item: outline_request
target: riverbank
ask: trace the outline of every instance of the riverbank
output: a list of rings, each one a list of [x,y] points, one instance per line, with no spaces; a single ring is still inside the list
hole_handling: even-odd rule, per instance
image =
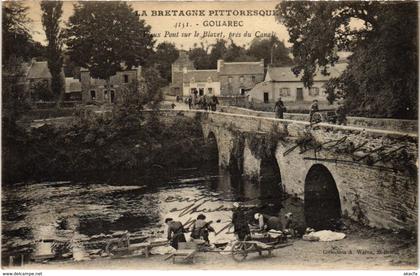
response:
[[[265,251],[261,257],[256,253],[251,253],[244,262],[238,263],[233,260],[230,255],[223,255],[219,253],[198,253],[194,264],[173,263],[169,260],[165,260],[166,256],[155,255],[148,258],[143,257],[106,258],[77,262],[59,262],[44,264],[31,264],[24,267],[29,269],[151,269],[260,269],[296,269],[300,270],[313,269],[372,269],[376,270],[383,269],[415,269],[417,265],[417,243],[415,239],[408,238],[400,234],[388,232],[381,230],[371,229],[354,224],[345,231],[346,239],[330,242],[312,242],[301,240],[294,240],[291,246],[275,250],[272,257],[267,256]]]
[[[83,174],[91,172],[110,171],[137,170],[142,173],[175,168],[188,168],[207,163],[209,158],[200,125],[194,120],[180,116],[171,120],[161,120],[153,115],[145,119],[140,112],[117,110],[109,119],[93,114],[79,114],[70,122],[63,125],[51,125],[45,124],[39,127],[27,128],[16,126],[4,130],[3,143],[3,183],[13,183],[27,181],[39,181],[69,178],[76,174]]]

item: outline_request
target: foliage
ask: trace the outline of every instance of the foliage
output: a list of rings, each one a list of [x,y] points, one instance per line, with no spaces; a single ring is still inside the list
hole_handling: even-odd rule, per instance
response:
[[[33,41],[28,26],[31,22],[27,15],[28,11],[28,7],[24,6],[22,2],[16,1],[8,1],[3,3],[2,8],[3,19],[2,26],[2,45],[3,49],[2,56],[4,62],[8,61],[10,57],[14,56],[22,58],[26,60],[36,56],[42,55],[43,53],[42,45]]]
[[[313,76],[317,70],[328,76],[328,67],[337,63],[338,59],[337,51],[345,50],[354,53],[350,56],[347,70],[337,79],[333,79],[327,86],[330,101],[343,97],[345,106],[350,112],[360,115],[380,117],[407,118],[417,118],[418,84],[418,60],[417,29],[418,23],[417,4],[409,2],[401,3],[366,2],[283,2],[276,7],[280,12],[278,19],[288,30],[296,64],[294,68],[296,75],[303,71],[302,79],[305,85],[309,87],[313,84]]]
[[[60,1],[42,1],[40,5],[41,5],[42,15],[42,22],[48,43],[47,48],[47,53],[48,67],[52,77],[51,82],[51,89],[55,96],[61,96],[64,91],[64,83],[63,76],[61,75],[63,63],[62,52],[62,47],[63,43],[61,30],[60,26],[62,13],[63,13],[62,8],[63,3]]]
[[[190,49],[189,54],[188,52],[189,58],[192,62],[193,60],[194,67],[197,69],[209,69],[210,67],[210,61],[207,52],[208,49],[204,47],[204,44],[201,44],[201,47],[197,47],[196,43],[193,49]]]
[[[165,85],[171,82],[171,66],[173,62],[177,59],[179,55],[178,51],[173,43],[165,42],[162,43],[158,44],[156,48],[155,58],[154,58],[156,66],[157,69],[164,80],[165,81]]]
[[[248,51],[248,55],[254,57],[258,60],[264,59],[264,64],[266,65],[270,64],[273,66],[290,66],[292,63],[292,59],[288,56],[289,52],[284,43],[279,40],[277,36],[273,36],[265,39],[256,38],[252,41]]]
[[[145,99],[144,103],[149,103],[153,108],[163,100],[163,94],[161,89],[164,84],[164,80],[160,75],[158,70],[154,67],[145,68],[143,72],[144,82],[144,87],[142,91],[144,99]]]
[[[35,100],[50,101],[54,99],[54,95],[48,86],[48,83],[43,81],[38,81],[34,83],[31,88],[32,94],[32,98]]]
[[[71,59],[78,65],[89,69],[92,76],[96,78],[107,79],[123,69],[123,64],[129,68],[136,66],[147,64],[148,59],[153,53],[154,40],[150,32],[151,27],[145,23],[127,2],[95,2],[83,1],[74,5],[74,14],[69,18],[68,25],[66,32],[66,41]]]
[[[19,181],[70,177],[88,172],[109,171],[118,171],[134,169],[142,173],[147,173],[155,169],[162,169],[167,170],[183,167],[195,167],[207,159],[203,150],[203,139],[200,124],[191,122],[190,118],[177,117],[174,121],[165,123],[147,116],[136,116],[131,113],[120,113],[111,118],[99,117],[86,109],[80,109],[76,116],[78,117],[74,124],[62,128],[46,125],[26,132],[19,129],[9,138],[4,157],[4,183],[13,183]],[[159,132],[154,130],[159,127]]]
[[[217,62],[219,59],[223,59],[224,55],[227,51],[227,41],[222,39],[217,39],[215,43],[211,45],[211,49],[210,51],[209,58],[210,68],[217,68]]]
[[[274,36],[274,37],[265,39],[255,38],[252,42],[248,50],[244,46],[240,46],[234,43],[234,42],[231,38],[229,42],[223,39],[219,39],[213,44],[205,46],[202,42],[199,47],[196,43],[189,53],[189,58],[193,61],[194,65],[197,69],[217,69],[217,60],[222,59],[228,62],[235,62],[258,61],[264,58],[265,65],[270,64],[271,62],[271,58],[273,58],[273,65],[278,66],[284,66],[291,65],[292,61],[288,54],[288,50],[282,41],[281,43],[278,38]]]
[[[3,129],[6,133],[8,127],[13,127],[16,123],[17,120],[21,117],[23,113],[29,109],[29,98],[25,91],[23,81],[25,76],[25,72],[22,66],[23,61],[22,58],[16,58],[15,56],[11,56],[3,65],[2,80],[2,109]]]

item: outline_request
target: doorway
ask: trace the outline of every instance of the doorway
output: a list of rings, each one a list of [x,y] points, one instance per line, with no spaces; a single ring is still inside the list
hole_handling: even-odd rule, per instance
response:
[[[297,88],[296,93],[297,91],[296,96],[296,101],[299,102],[303,101],[303,88]]]
[[[263,97],[263,99],[264,103],[268,103],[269,101],[269,96],[268,92],[264,92]]]

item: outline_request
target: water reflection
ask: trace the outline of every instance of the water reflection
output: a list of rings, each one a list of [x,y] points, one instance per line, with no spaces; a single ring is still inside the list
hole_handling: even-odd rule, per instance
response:
[[[275,183],[258,183],[243,179],[224,170],[215,170],[197,171],[181,171],[166,178],[150,178],[134,177],[124,173],[119,177],[109,177],[103,182],[93,178],[70,182],[50,182],[28,185],[21,184],[3,188],[2,209],[3,264],[8,261],[8,255],[30,254],[37,250],[38,241],[61,241],[66,243],[74,258],[83,259],[88,257],[87,251],[95,249],[92,242],[99,236],[105,236],[120,231],[127,231],[132,234],[140,233],[146,235],[161,235],[165,228],[164,219],[169,217],[187,224],[195,219],[199,213],[205,213],[208,221],[212,221],[212,225],[218,235],[211,234],[210,241],[233,239],[233,234],[230,228],[232,202],[237,201],[244,202],[249,208],[248,212],[250,221],[256,211],[284,217],[285,212],[293,211],[298,218],[303,209],[300,202],[284,198]],[[103,244],[97,244],[96,249],[100,249]]]

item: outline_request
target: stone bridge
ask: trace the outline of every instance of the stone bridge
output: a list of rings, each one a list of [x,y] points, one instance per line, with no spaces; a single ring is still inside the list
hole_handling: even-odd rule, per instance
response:
[[[283,190],[304,200],[305,218],[308,225],[322,227],[322,221],[333,219],[343,215],[373,227],[414,231],[417,226],[417,164],[418,138],[417,133],[407,133],[395,131],[333,125],[322,123],[310,126],[309,122],[218,112],[192,111],[168,111],[160,111],[162,116],[188,116],[200,122],[205,140],[217,144],[219,166],[237,169],[245,176],[259,180],[268,172],[276,171]]]

